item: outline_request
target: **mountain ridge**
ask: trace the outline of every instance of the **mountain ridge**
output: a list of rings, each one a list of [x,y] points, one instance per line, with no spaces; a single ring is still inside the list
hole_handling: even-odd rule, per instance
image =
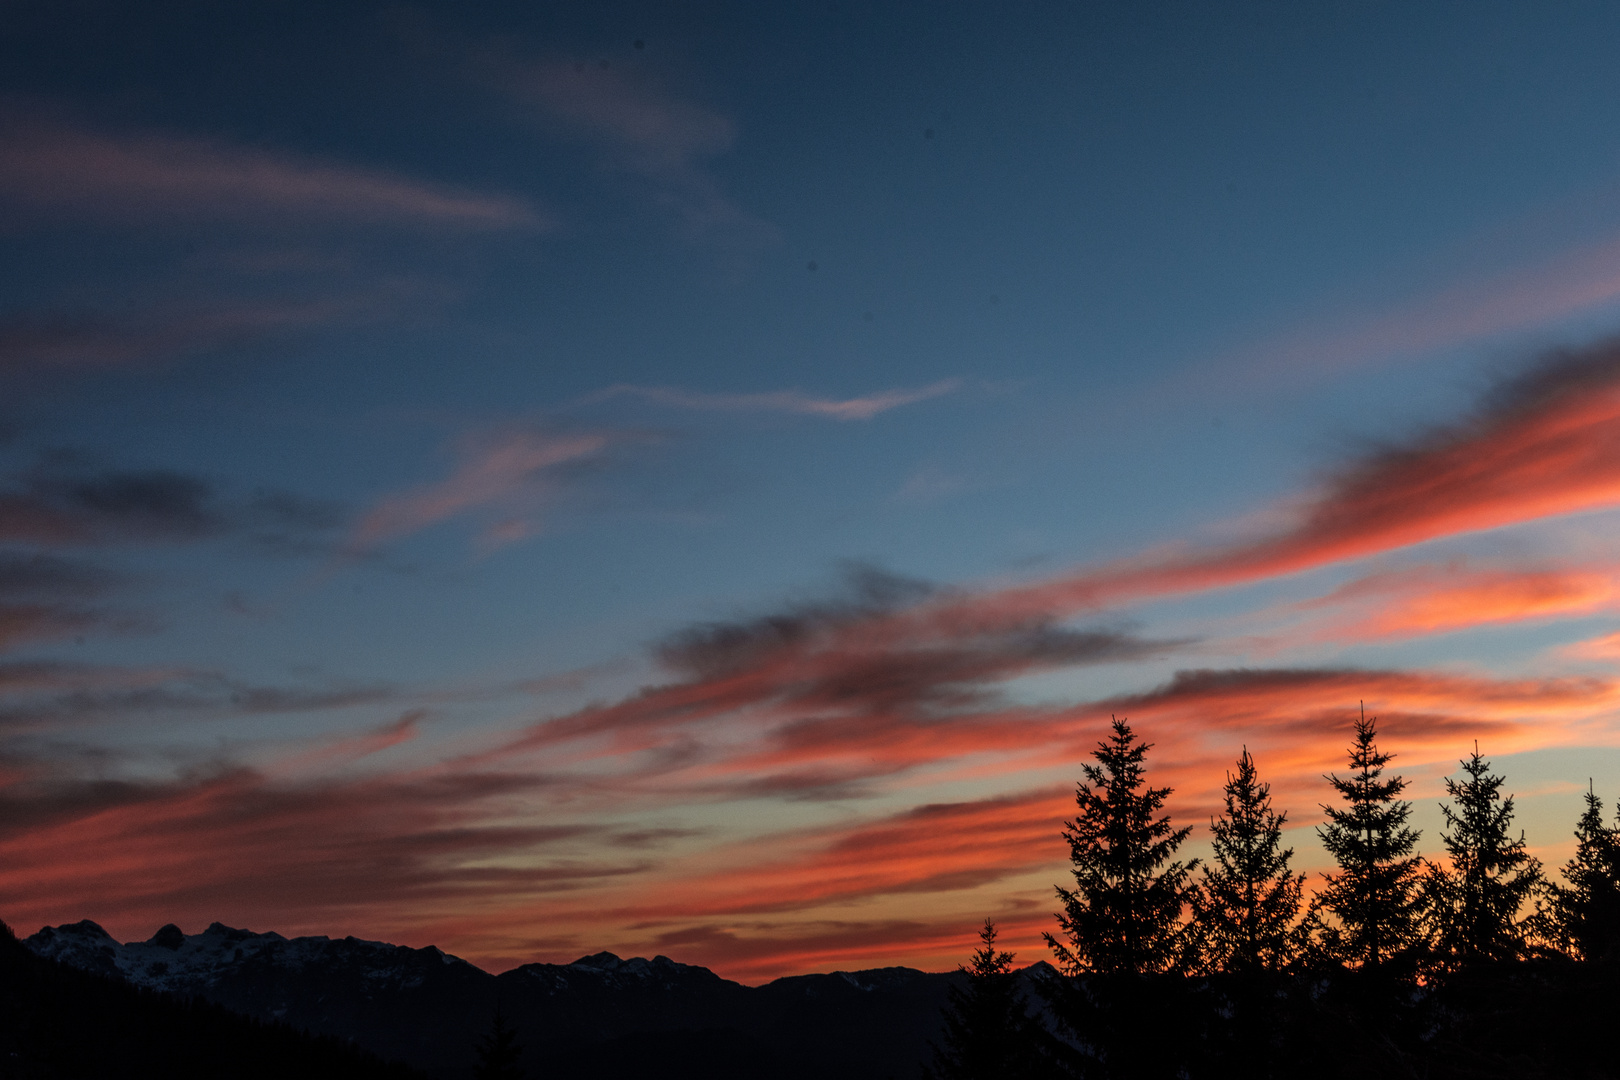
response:
[[[168,994],[204,999],[246,1015],[352,1041],[366,1050],[446,1078],[468,1075],[472,1046],[487,1032],[496,1007],[512,1022],[530,1055],[554,1068],[575,1060],[601,1077],[644,1075],[649,1067],[665,1076],[913,1076],[937,1036],[946,990],[964,976],[895,967],[786,976],[756,987],[728,980],[707,968],[660,956],[623,958],[603,950],[565,964],[527,963],[496,975],[432,946],[416,948],[356,938],[294,937],[236,929],[219,922],[194,935],[168,923],[147,940],[120,943],[89,919],[43,928],[23,943],[40,956]]]

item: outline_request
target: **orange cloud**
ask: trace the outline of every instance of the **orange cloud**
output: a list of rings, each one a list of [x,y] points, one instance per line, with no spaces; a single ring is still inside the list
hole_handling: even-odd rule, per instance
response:
[[[0,795],[0,897],[8,920],[23,925],[79,910],[116,930],[178,919],[205,925],[223,913],[242,923],[308,929],[341,926],[397,929],[442,906],[472,911],[495,900],[572,889],[591,879],[631,872],[647,858],[604,826],[572,822],[514,825],[500,820],[501,804],[544,786],[544,779],[520,775],[416,773],[316,784],[276,783],[251,770],[237,769],[211,777],[154,784],[123,782],[75,783],[34,776],[9,784]]]
[[[1620,507],[1620,343],[1610,342],[1584,351],[1555,354],[1523,376],[1499,386],[1472,418],[1346,464],[1288,512],[1292,525],[1249,541],[1218,547],[1169,549],[1024,586],[945,599],[926,615],[945,621],[966,622],[1039,613],[1074,612],[1151,597],[1244,584],[1444,538],[1558,516]]]
[[[660,653],[675,679],[624,699],[541,721],[480,759],[508,764],[542,752],[548,762],[592,763],[666,794],[805,799],[843,797],[924,767],[1007,773],[1085,757],[1098,726],[1115,712],[1169,728],[1168,742],[1185,750],[1233,731],[1309,744],[1312,732],[1341,728],[1346,707],[1363,699],[1409,737],[1452,739],[1463,728],[1496,727],[1502,732],[1586,722],[1616,705],[1615,687],[1603,680],[1495,679],[1446,673],[1320,669],[1183,673],[1156,690],[1088,703],[1035,707],[1008,699],[1007,685],[1028,675],[1087,664],[1128,662],[1173,653],[1178,643],[1145,641],[1116,633],[1064,629],[1045,619],[972,623],[921,617],[930,604],[921,586],[882,578],[866,582],[872,598],[741,622],[703,627],[667,641]],[[1213,748],[1221,761],[1230,755],[1224,744]]]
[[[1620,686],[1610,679],[1506,680],[1432,673],[1331,670],[1187,671],[1154,690],[1059,709],[1018,711],[997,703],[933,717],[890,710],[805,740],[790,710],[756,714],[713,745],[695,737],[636,773],[570,766],[556,743],[530,768],[510,754],[500,772],[462,767],[301,782],[243,769],[167,783],[69,782],[38,772],[7,775],[0,791],[0,904],[19,925],[91,917],[132,936],[171,920],[202,925],[215,919],[291,932],[362,932],[415,944],[434,943],[492,966],[600,947],[636,950],[681,947],[682,957],[750,977],[875,956],[936,966],[963,953],[962,927],[1029,894],[1029,878],[1060,880],[1064,853],[1059,835],[1075,775],[1116,711],[1153,743],[1153,781],[1174,787],[1177,819],[1197,824],[1215,809],[1223,770],[1244,743],[1254,750],[1282,805],[1307,822],[1323,796],[1321,773],[1341,766],[1354,701],[1364,697],[1405,771],[1452,759],[1477,736],[1494,753],[1585,737],[1620,705]],[[754,787],[767,756],[789,769],[838,771],[876,755],[888,773],[925,766],[971,773],[989,752],[1009,755],[977,780],[1014,791],[863,814],[860,800],[843,804],[857,816],[808,828],[755,825],[743,814],[712,835],[681,825],[682,810],[716,798],[792,798],[797,792]],[[613,825],[606,808],[619,815],[674,814],[663,831]],[[410,718],[349,747],[357,753],[409,735]],[[1031,935],[1047,916],[1048,904],[1026,918]]]
[[[1620,574],[1599,568],[1551,569],[1476,569],[1464,566],[1424,566],[1398,572],[1371,575],[1336,589],[1333,593],[1302,606],[1308,608],[1371,609],[1371,614],[1335,619],[1317,631],[1316,637],[1329,640],[1360,640],[1407,637],[1450,632],[1485,625],[1543,619],[1581,617],[1614,610],[1620,594]]]
[[[1614,632],[1592,639],[1567,646],[1562,650],[1565,655],[1579,659],[1613,661],[1620,660],[1620,632]]]
[[[1498,679],[1416,672],[1329,670],[1186,671],[1154,690],[1041,713],[979,713],[933,722],[932,739],[911,737],[923,722],[874,716],[818,746],[786,747],[767,731],[758,736],[759,751],[806,770],[891,754],[911,765],[972,764],[989,752],[1026,751],[987,770],[1002,785],[1045,772],[1041,785],[982,799],[917,806],[876,818],[807,829],[775,830],[686,854],[636,882],[614,883],[457,924],[465,952],[506,957],[525,920],[543,918],[555,937],[549,946],[566,953],[569,941],[614,940],[631,951],[680,946],[683,954],[751,979],[840,962],[868,966],[876,956],[938,967],[961,959],[961,926],[1030,899],[1030,878],[1062,881],[1065,850],[1058,835],[1062,820],[1072,813],[1072,779],[1104,733],[1110,713],[1124,714],[1155,749],[1150,756],[1152,781],[1176,788],[1170,808],[1178,821],[1199,826],[1218,810],[1223,773],[1244,744],[1254,751],[1281,807],[1298,826],[1314,821],[1327,792],[1321,774],[1342,769],[1357,699],[1380,716],[1381,745],[1398,754],[1397,769],[1409,775],[1452,763],[1476,737],[1495,755],[1560,741],[1613,740],[1604,725],[1620,703],[1620,684],[1607,679]],[[676,774],[716,777],[734,766],[738,784],[730,793],[760,798],[761,757],[715,760],[708,772],[686,760],[667,764]],[[1010,940],[1029,950],[1039,930],[1049,928],[1049,902],[1009,921]],[[692,792],[671,788],[662,797],[685,802]],[[908,727],[896,744],[893,726]]]

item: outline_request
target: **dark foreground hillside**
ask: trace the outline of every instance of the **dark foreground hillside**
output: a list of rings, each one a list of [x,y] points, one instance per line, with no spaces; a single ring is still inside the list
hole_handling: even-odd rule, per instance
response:
[[[1478,965],[1418,982],[1390,974],[1326,969],[1298,976],[1254,975],[1103,977],[1066,983],[1068,1033],[1080,1039],[1052,1047],[1052,1058],[1025,1075],[1031,1080],[1070,1076],[1128,1080],[1206,1080],[1311,1077],[1315,1080],[1610,1080],[1620,1077],[1620,967],[1555,958]],[[1075,1052],[1088,1044],[1095,1052]]]
[[[32,953],[0,922],[0,1077],[69,1079],[230,1077],[250,1080],[295,1077],[365,1080],[406,1080],[418,1074],[335,1039],[310,1036],[285,1026],[237,1015],[217,1005],[146,990],[106,976],[86,972]]]

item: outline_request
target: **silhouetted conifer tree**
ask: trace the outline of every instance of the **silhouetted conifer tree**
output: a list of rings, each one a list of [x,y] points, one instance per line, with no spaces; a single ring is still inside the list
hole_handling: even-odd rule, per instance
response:
[[[951,986],[944,1015],[943,1046],[936,1048],[932,1076],[942,1080],[1023,1080],[1045,1074],[1047,1067],[1039,1040],[1044,1033],[1028,1014],[1028,1006],[1011,966],[1015,954],[995,949],[997,933],[993,921],[987,918],[980,934],[981,948],[973,954],[966,990]]]
[[[1406,954],[1421,941],[1419,873],[1422,860],[1413,854],[1420,834],[1406,825],[1412,804],[1397,798],[1407,785],[1399,775],[1383,779],[1383,769],[1393,756],[1377,750],[1375,720],[1368,720],[1363,712],[1355,726],[1355,742],[1348,752],[1352,775],[1342,779],[1334,773],[1326,777],[1347,805],[1343,808],[1322,806],[1329,820],[1316,831],[1340,868],[1337,874],[1325,875],[1326,885],[1316,898],[1314,910],[1328,912],[1335,921],[1320,925],[1323,949],[1335,960],[1367,968],[1376,968],[1398,954]]]
[[[1568,886],[1549,885],[1548,890],[1555,940],[1579,958],[1589,960],[1620,959],[1620,828],[1605,827],[1602,818],[1603,805],[1589,783],[1584,810],[1575,830],[1577,845],[1574,856],[1562,870]]]
[[[1293,851],[1280,845],[1286,815],[1273,812],[1268,784],[1258,781],[1254,760],[1245,747],[1235,773],[1227,773],[1224,815],[1212,821],[1214,863],[1205,865],[1201,886],[1192,899],[1204,966],[1209,969],[1235,971],[1278,970],[1288,967],[1299,953],[1299,923],[1304,877],[1288,869]]]
[[[1426,914],[1432,927],[1431,942],[1440,963],[1450,966],[1481,961],[1499,961],[1519,958],[1525,950],[1526,930],[1519,913],[1542,881],[1540,862],[1528,854],[1522,832],[1516,840],[1509,836],[1514,800],[1499,793],[1504,777],[1492,775],[1476,744],[1473,754],[1461,763],[1466,780],[1445,779],[1445,788],[1453,803],[1440,805],[1447,826],[1441,837],[1452,862],[1449,869],[1430,864],[1424,880]]]
[[[1066,977],[1048,980],[1039,987],[1057,1021],[1075,1040],[1060,1052],[1066,1069],[1087,1076],[1150,1078],[1178,1076],[1185,1065],[1187,1042],[1194,1037],[1180,976],[1196,963],[1195,939],[1183,914],[1193,888],[1189,877],[1198,863],[1172,859],[1191,829],[1174,829],[1162,806],[1171,789],[1144,787],[1143,762],[1150,745],[1139,743],[1126,722],[1115,718],[1111,738],[1099,743],[1076,791],[1077,815],[1065,825],[1076,889],[1056,888],[1064,909],[1056,916],[1067,941],[1044,935]]]
[[[1098,765],[1082,765],[1084,780],[1076,790],[1077,816],[1065,824],[1076,889],[1055,889],[1064,907],[1057,920],[1068,940],[1065,944],[1049,933],[1044,936],[1065,973],[1155,974],[1180,970],[1186,965],[1189,934],[1181,912],[1190,899],[1190,873],[1197,863],[1171,860],[1192,829],[1172,829],[1168,815],[1159,815],[1171,788],[1143,788],[1143,760],[1151,744],[1138,743],[1126,721],[1114,719],[1112,738],[1099,744],[1093,755]]]
[[[475,1080],[520,1080],[523,1074],[518,1064],[522,1054],[522,1047],[518,1044],[515,1031],[507,1021],[501,1009],[497,1004],[490,1030],[480,1042],[476,1050],[476,1062],[474,1073]]]

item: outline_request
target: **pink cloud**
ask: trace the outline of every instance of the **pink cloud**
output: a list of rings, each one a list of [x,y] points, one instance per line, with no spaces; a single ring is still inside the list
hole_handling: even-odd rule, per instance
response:
[[[485,56],[484,73],[511,96],[538,109],[542,117],[565,132],[597,144],[609,169],[648,181],[656,191],[657,201],[675,210],[692,236],[739,249],[753,249],[777,242],[781,231],[734,203],[704,162],[728,150],[736,137],[734,124],[721,114],[673,94],[648,75],[581,61],[557,60],[526,64],[507,57]]]
[[[1289,375],[1319,377],[1547,324],[1620,300],[1620,236],[1612,235],[1570,246],[1524,265],[1490,275],[1464,277],[1419,299],[1286,336],[1244,351],[1221,365],[1219,379],[1229,384],[1235,378],[1245,385]]]
[[[333,164],[301,156],[233,146],[221,142],[162,134],[106,134],[75,127],[37,122],[13,125],[0,132],[0,196],[43,209],[64,209],[93,216],[210,219],[273,216],[345,221],[384,222],[478,230],[538,227],[543,220],[527,203],[515,198],[476,193],[409,179],[379,170]]]
[[[1609,341],[1584,350],[1555,353],[1521,377],[1500,385],[1473,416],[1346,463],[1309,494],[1290,501],[1278,515],[1288,523],[1248,541],[1224,545],[1180,545],[1022,586],[951,597],[906,616],[972,624],[1039,613],[1070,613],[1159,596],[1197,592],[1264,580],[1432,541],[1550,518],[1620,507],[1620,343]]]
[[[919,388],[890,390],[847,399],[819,398],[795,391],[731,394],[708,394],[667,387],[649,387],[621,384],[610,387],[586,399],[592,401],[621,397],[635,397],[658,404],[690,409],[722,411],[772,411],[823,417],[844,421],[870,419],[892,409],[946,395],[960,388],[960,380],[947,379]]]
[[[1539,568],[1477,567],[1464,565],[1422,566],[1360,578],[1300,607],[1337,613],[1312,634],[1320,640],[1353,641],[1439,634],[1481,626],[1547,619],[1585,617],[1620,607],[1620,573],[1604,567]]]
[[[1613,632],[1564,647],[1561,651],[1564,655],[1581,660],[1596,660],[1609,662],[1620,661],[1620,632]]]
[[[549,469],[597,455],[610,443],[607,436],[598,434],[554,435],[520,430],[468,445],[463,451],[461,464],[449,478],[383,499],[360,519],[351,536],[351,547],[359,551],[418,531],[440,522],[478,508],[501,504],[534,490]],[[496,526],[510,539],[515,531],[508,521]]]

